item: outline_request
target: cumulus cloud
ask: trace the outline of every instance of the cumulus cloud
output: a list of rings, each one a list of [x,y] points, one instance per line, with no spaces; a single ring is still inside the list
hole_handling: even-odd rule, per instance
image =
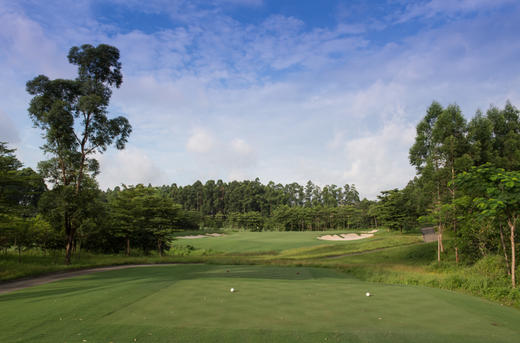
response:
[[[381,130],[365,136],[356,139],[350,140],[345,143],[345,158],[347,166],[343,173],[344,180],[352,180],[364,194],[366,196],[373,199],[380,191],[395,188],[400,188],[405,186],[407,182],[414,176],[415,170],[409,165],[408,158],[406,153],[414,141],[415,133],[415,128],[409,124],[395,123],[392,122],[385,125]]]
[[[233,151],[240,155],[246,156],[250,154],[251,154],[252,150],[248,143],[246,143],[243,139],[237,138],[236,138],[232,140],[231,145]]]
[[[517,6],[505,13],[497,13],[506,1],[425,1],[407,6],[385,18],[379,18],[385,25],[361,16],[338,16],[338,22],[325,27],[312,26],[305,18],[271,13],[249,24],[235,20],[216,0],[202,7],[196,2],[158,0],[146,2],[112,0],[122,9],[136,14],[165,13],[172,18],[172,26],[147,31],[131,25],[101,24],[86,0],[76,8],[61,11],[53,1],[45,13],[52,17],[72,17],[74,13],[86,13],[78,25],[71,19],[44,20],[21,6],[0,11],[0,54],[0,76],[5,82],[0,87],[0,102],[17,127],[24,128],[31,125],[16,119],[26,115],[27,97],[22,95],[25,81],[38,73],[72,76],[75,69],[66,62],[66,51],[72,45],[92,41],[112,44],[120,48],[123,63],[124,83],[120,89],[114,91],[110,110],[127,116],[135,129],[129,140],[136,148],[119,152],[110,152],[102,157],[102,184],[147,182],[186,183],[209,178],[238,179],[259,177],[265,181],[304,183],[310,179],[319,184],[355,183],[363,196],[375,197],[379,190],[403,186],[414,173],[406,158],[414,133],[413,129],[433,99],[445,104],[457,102],[468,117],[479,107],[485,109],[491,103],[501,106],[507,98],[517,105],[520,100],[520,76],[510,71],[517,69],[520,44],[516,36],[520,29]],[[388,39],[385,30],[395,25],[396,18],[407,20],[423,18],[433,14],[443,19],[431,27],[419,19],[411,32],[402,26],[403,35],[396,39]],[[262,6],[260,0],[230,0],[226,6]],[[491,8],[489,15],[458,15],[479,13]]]
[[[200,153],[208,153],[213,149],[214,145],[214,139],[211,133],[205,129],[199,128],[194,129],[192,134],[189,138],[186,144],[186,147],[189,152]]]
[[[102,189],[111,188],[123,184],[129,185],[146,184],[150,183],[154,185],[160,185],[168,182],[168,179],[164,172],[159,168],[146,152],[140,149],[131,147],[124,150],[109,152],[98,157],[100,164],[100,174],[97,178]]]

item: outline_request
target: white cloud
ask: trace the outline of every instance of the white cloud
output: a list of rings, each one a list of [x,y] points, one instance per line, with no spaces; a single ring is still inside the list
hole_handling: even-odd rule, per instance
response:
[[[189,152],[200,153],[202,154],[210,152],[214,148],[215,141],[212,134],[208,131],[202,128],[197,128],[193,130],[193,132],[186,143],[186,147]]]
[[[238,138],[236,138],[232,140],[231,144],[232,150],[236,153],[240,155],[246,156],[251,154],[252,150],[248,143],[244,141],[245,140]]]
[[[515,0],[459,0],[455,1],[437,0],[431,0],[429,1],[409,4],[399,21],[402,22],[412,19],[421,17],[427,19],[440,14],[451,16],[467,12],[479,11],[492,9],[507,4],[514,3]]]
[[[415,172],[413,168],[409,165],[407,152],[413,143],[415,135],[415,128],[409,124],[395,123],[392,122],[385,125],[382,130],[357,139],[350,140],[345,143],[345,158],[348,166],[343,173],[343,178],[356,184],[359,190],[366,196],[373,199],[380,191],[388,189],[404,187],[408,181],[414,176]]]
[[[312,27],[305,19],[279,15],[269,15],[257,23],[242,23],[230,17],[214,2],[200,10],[196,2],[172,1],[141,2],[116,0],[136,12],[158,13],[164,8],[176,24],[152,33],[132,27],[103,26],[88,10],[89,1],[85,1],[76,9],[62,12],[67,14],[85,11],[85,16],[78,25],[71,14],[56,26],[54,21],[27,15],[21,8],[0,12],[0,76],[4,82],[0,85],[2,109],[10,114],[14,126],[25,132],[30,125],[26,113],[28,100],[24,88],[25,81],[38,73],[72,77],[75,69],[66,62],[66,52],[70,46],[89,42],[113,44],[121,50],[124,78],[122,88],[114,91],[112,101],[114,113],[126,115],[135,129],[129,141],[135,147],[121,152],[109,152],[102,157],[102,184],[156,182],[187,184],[199,179],[218,178],[260,178],[265,181],[304,183],[310,179],[319,184],[355,183],[362,194],[374,198],[379,190],[403,186],[413,174],[407,158],[414,126],[421,118],[432,99],[447,104],[457,101],[467,116],[471,116],[477,107],[485,109],[491,103],[501,106],[508,97],[517,106],[520,101],[520,77],[511,70],[517,70],[519,50],[517,12],[455,18],[458,14],[498,8],[489,1],[427,1],[407,7],[408,19],[448,14],[452,20],[433,26],[418,24],[415,31],[393,40],[384,40],[387,33],[377,34],[378,40],[372,41],[375,25],[373,21],[354,20],[329,28]],[[56,12],[51,18],[58,18],[61,13],[54,2],[45,13]],[[262,4],[256,0],[243,0],[253,6]],[[29,144],[22,138],[25,151]],[[0,134],[6,131],[3,121]]]
[[[102,155],[97,157],[100,163],[100,174],[97,178],[102,189],[111,188],[121,184],[134,185],[141,183],[146,185],[150,183],[154,185],[160,185],[168,182],[168,179],[164,173],[154,162],[145,151],[137,148],[127,147],[127,149],[118,151],[111,151]]]

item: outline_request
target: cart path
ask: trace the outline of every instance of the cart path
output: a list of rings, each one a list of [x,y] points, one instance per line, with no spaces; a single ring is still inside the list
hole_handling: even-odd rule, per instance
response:
[[[141,267],[153,267],[177,265],[179,263],[165,263],[163,264],[160,263],[156,264],[139,264],[121,265],[101,267],[70,271],[60,272],[44,275],[42,276],[14,281],[8,281],[4,283],[0,283],[0,295],[34,286],[70,278],[89,274],[99,272],[123,269]]]

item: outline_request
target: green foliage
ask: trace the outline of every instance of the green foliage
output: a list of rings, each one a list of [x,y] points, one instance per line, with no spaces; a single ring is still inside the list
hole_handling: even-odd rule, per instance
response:
[[[37,213],[37,204],[42,194],[47,189],[42,178],[30,168],[26,168],[22,169],[22,163],[18,160],[14,154],[15,150],[7,148],[7,143],[0,142],[0,248],[7,249],[13,246],[18,248],[19,254],[25,248],[29,247],[36,243],[36,234],[34,225],[35,217]]]
[[[131,131],[131,127],[127,119],[121,116],[109,120],[107,115],[112,86],[119,88],[122,82],[121,67],[118,48],[102,44],[96,47],[86,44],[79,47],[71,48],[68,57],[70,63],[78,66],[78,77],[73,80],[56,79],[51,81],[47,76],[40,75],[27,83],[27,91],[33,97],[30,103],[29,114],[35,126],[41,129],[46,142],[42,148],[51,158],[38,164],[41,174],[57,188],[61,188],[56,194],[66,201],[66,206],[61,208],[64,230],[67,240],[67,253],[66,258],[69,263],[76,234],[84,219],[82,206],[86,198],[83,194],[88,187],[85,185],[99,173],[99,164],[92,154],[104,152],[113,142],[117,149],[123,149]]]
[[[379,201],[373,210],[380,223],[392,230],[398,230],[402,232],[404,230],[413,230],[417,225],[417,214],[413,197],[410,193],[410,186],[402,190],[395,189],[381,192],[381,196],[378,196]]]
[[[150,244],[154,243],[158,252],[162,254],[163,249],[168,248],[166,244],[170,239],[173,233],[178,230],[187,230],[199,227],[190,213],[186,213],[182,209],[180,205],[174,203],[171,198],[163,196],[158,189],[151,187],[146,187],[140,184],[134,187],[132,186],[123,186],[122,190],[117,190],[110,193],[108,205],[111,219],[111,228],[113,235],[124,239],[126,243],[126,254],[130,254],[131,240],[145,251],[150,250]]]

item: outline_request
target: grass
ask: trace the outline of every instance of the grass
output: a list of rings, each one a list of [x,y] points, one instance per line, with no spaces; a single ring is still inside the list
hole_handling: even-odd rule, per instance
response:
[[[498,305],[478,298],[432,288],[396,286],[361,281],[347,274],[327,268],[259,266],[178,265],[110,271],[83,276],[0,295],[0,342],[7,342],[455,342],[517,342],[520,332],[518,310]],[[369,297],[363,296],[368,289],[375,296]],[[239,292],[229,293],[230,286],[236,288]]]
[[[173,247],[181,248],[187,245],[192,246],[197,249],[210,250],[214,252],[225,253],[246,253],[252,255],[258,253],[282,253],[286,257],[294,256],[295,258],[318,257],[322,256],[374,249],[391,246],[406,244],[420,241],[420,235],[416,234],[403,235],[399,235],[383,232],[377,233],[375,237],[354,241],[324,241],[316,239],[321,235],[344,233],[348,231],[327,231],[323,232],[311,231],[304,232],[235,232],[227,233],[221,237],[211,237],[200,239],[179,239],[173,242]]]
[[[42,256],[41,252],[23,253],[21,264],[16,255],[0,256],[0,280],[5,281],[66,270],[81,269],[107,265],[169,263],[206,263],[213,264],[302,266],[331,268],[341,270],[362,280],[389,284],[416,285],[446,289],[483,297],[504,304],[520,308],[520,290],[511,288],[500,257],[492,257],[482,260],[491,262],[473,266],[461,265],[457,266],[452,262],[435,263],[435,244],[418,243],[420,237],[417,233],[403,234],[381,230],[372,238],[354,241],[322,241],[315,239],[324,232],[235,232],[222,237],[191,240],[181,239],[174,241],[174,246],[167,256],[160,257],[156,255],[127,257],[120,255],[81,254],[74,257],[73,264],[69,266],[63,264],[63,255]],[[453,256],[443,256],[444,261],[453,260]]]
[[[203,262],[206,261],[195,254],[189,256],[165,256],[161,257],[157,255],[141,256],[131,256],[102,254],[82,253],[80,257],[74,255],[71,266],[64,264],[64,255],[60,254],[52,255],[43,255],[38,251],[30,251],[24,253],[19,261],[18,256],[14,254],[0,255],[0,281],[8,281],[28,277],[32,277],[57,272],[90,268],[113,265],[136,264],[175,263],[192,263]]]

